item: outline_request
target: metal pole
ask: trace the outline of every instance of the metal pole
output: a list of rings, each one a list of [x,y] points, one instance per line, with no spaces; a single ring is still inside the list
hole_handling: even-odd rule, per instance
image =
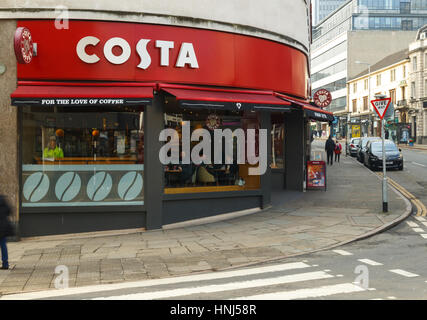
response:
[[[385,120],[383,117],[382,122],[382,146],[383,166],[383,181],[382,186],[383,208],[383,212],[388,212],[388,208],[387,191],[387,186],[386,167],[386,161],[385,142]]]

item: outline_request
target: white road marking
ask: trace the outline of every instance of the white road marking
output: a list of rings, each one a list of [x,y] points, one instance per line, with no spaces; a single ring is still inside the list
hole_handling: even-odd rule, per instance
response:
[[[427,222],[421,222],[426,226],[427,226]]]
[[[393,296],[390,296],[386,298],[390,299],[397,299],[397,298]]]
[[[421,234],[422,237],[426,239],[427,239],[427,234]]]
[[[406,221],[406,222],[408,225],[409,226],[413,228],[414,227],[418,227],[420,226],[416,223],[411,221]]]
[[[413,228],[412,227],[413,231],[420,233],[421,232],[426,232],[421,228]]]
[[[286,291],[264,294],[242,297],[237,298],[232,300],[286,300],[299,299],[320,297],[338,294],[357,292],[364,291],[366,290],[361,287],[350,283],[343,283],[341,284],[331,285],[314,288],[301,289],[292,291]]]
[[[415,216],[415,220],[416,219],[421,222],[427,221],[424,217],[419,216]]]
[[[359,262],[360,260],[360,262],[374,266],[377,266],[382,265],[384,264],[368,259],[358,259]]]
[[[219,279],[241,276],[253,275],[270,272],[275,272],[307,268],[311,266],[301,262],[295,262],[258,268],[243,269],[232,271],[214,272],[203,274],[185,276],[164,278],[163,279],[147,280],[113,284],[97,285],[73,288],[35,292],[19,294],[5,295],[0,298],[0,300],[17,300],[38,299],[63,296],[67,295],[91,293],[105,291],[123,289],[154,286],[168,284],[173,284],[197,281],[201,281]]]
[[[427,167],[426,165],[415,162],[412,162],[413,164],[424,167]]]
[[[325,273],[322,271],[313,272],[288,275],[279,277],[233,282],[215,285],[199,286],[159,291],[154,291],[141,293],[94,298],[93,300],[150,300],[155,299],[170,298],[189,295],[193,294],[210,293],[243,289],[260,287],[305,281],[333,278],[333,276]]]
[[[409,272],[405,271],[401,269],[395,269],[391,270],[388,271],[392,272],[406,277],[415,277],[419,276],[419,275]]]
[[[341,274],[337,274],[336,277],[342,277],[345,276]]]
[[[334,250],[332,251],[338,254],[346,256],[350,255],[354,255],[353,254],[344,250]]]

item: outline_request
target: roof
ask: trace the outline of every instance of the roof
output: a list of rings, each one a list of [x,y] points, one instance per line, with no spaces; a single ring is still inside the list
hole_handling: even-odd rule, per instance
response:
[[[377,71],[386,67],[402,61],[405,60],[409,59],[408,56],[408,49],[404,49],[400,51],[399,51],[388,56],[387,56],[381,60],[372,65],[370,69],[371,73]],[[368,74],[369,70],[369,68],[363,71],[350,79],[347,81],[350,81]]]

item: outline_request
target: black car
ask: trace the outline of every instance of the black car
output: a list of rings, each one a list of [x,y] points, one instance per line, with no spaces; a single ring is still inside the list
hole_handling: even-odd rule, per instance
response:
[[[382,154],[382,140],[374,140],[369,142],[368,142],[365,153],[364,162],[366,166],[373,170],[378,169],[382,169],[383,165]],[[397,147],[394,142],[390,140],[385,140],[386,162],[386,169],[397,168],[395,169],[403,170],[403,157],[400,151]]]
[[[357,160],[361,162],[362,163],[364,163],[364,154],[366,151],[366,147],[368,142],[370,141],[377,140],[381,140],[381,138],[379,137],[362,137],[359,141],[357,145],[357,150],[356,154]]]

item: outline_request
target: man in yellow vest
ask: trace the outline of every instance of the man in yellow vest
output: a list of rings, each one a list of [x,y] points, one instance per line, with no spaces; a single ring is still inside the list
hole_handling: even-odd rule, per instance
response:
[[[56,144],[56,137],[51,135],[48,147],[45,148],[43,154],[43,158],[50,158],[55,159],[62,158],[64,157],[63,150],[59,147]]]

